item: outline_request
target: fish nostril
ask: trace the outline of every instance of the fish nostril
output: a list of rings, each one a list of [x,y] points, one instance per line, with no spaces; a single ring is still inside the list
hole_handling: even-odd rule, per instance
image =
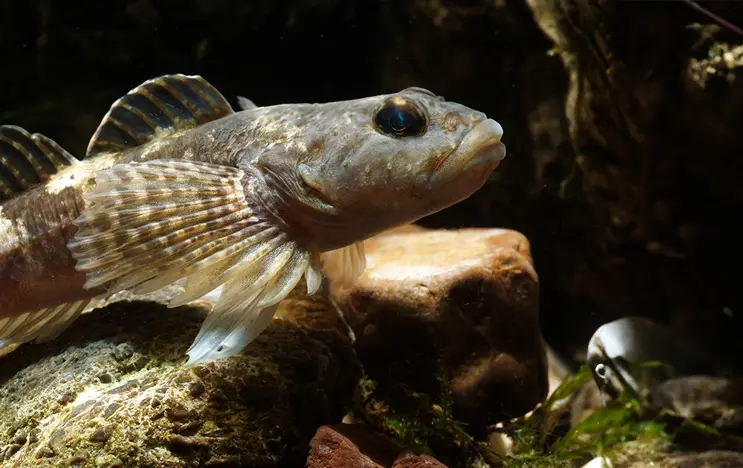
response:
[[[470,125],[475,125],[482,122],[487,119],[487,118],[486,114],[479,112],[474,112],[469,115],[469,121]]]

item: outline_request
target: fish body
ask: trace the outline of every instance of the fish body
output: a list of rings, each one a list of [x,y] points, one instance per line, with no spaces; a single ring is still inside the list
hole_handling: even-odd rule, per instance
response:
[[[232,160],[224,142],[210,136],[215,123],[225,125],[245,115],[233,114],[223,122],[212,122],[185,132],[175,137],[164,137],[127,150],[97,156],[77,162],[54,175],[46,182],[21,193],[0,205],[0,224],[3,228],[0,240],[0,278],[4,279],[0,291],[0,311],[19,310],[36,310],[75,300],[81,300],[106,292],[101,288],[84,289],[85,273],[75,269],[76,262],[67,246],[77,229],[73,221],[80,216],[85,205],[83,195],[94,179],[94,175],[117,164],[158,159],[199,160],[195,155],[200,154],[204,162]]]
[[[416,220],[462,200],[481,187],[505,155],[501,126],[480,112],[447,101],[422,88],[409,88],[393,94],[322,104],[288,104],[260,107],[241,97],[242,111],[235,112],[217,90],[198,76],[168,75],[147,81],[114,103],[92,138],[84,160],[78,160],[48,138],[6,125],[0,131],[0,347],[54,338],[82,312],[95,306],[95,301],[123,290],[144,294],[178,282],[183,290],[169,305],[179,306],[222,287],[222,293],[189,352],[192,364],[238,353],[269,324],[277,303],[303,278],[311,295],[319,288],[323,268],[339,268],[350,282],[365,268],[361,241],[385,229]]]

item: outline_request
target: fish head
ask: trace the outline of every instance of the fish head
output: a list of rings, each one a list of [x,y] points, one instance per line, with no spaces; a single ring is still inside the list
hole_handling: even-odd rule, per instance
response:
[[[306,113],[294,136],[283,143],[294,157],[259,158],[259,165],[271,173],[270,179],[289,207],[285,217],[302,224],[301,232],[312,237],[311,245],[320,250],[331,250],[369,237],[388,228],[412,222],[448,207],[468,197],[480,188],[507,153],[501,140],[503,130],[499,123],[480,112],[458,103],[447,101],[425,89],[414,87],[392,94],[319,105]]]
[[[591,372],[597,387],[601,393],[611,399],[618,398],[622,392],[627,391],[634,395],[639,391],[638,385],[634,377],[629,371],[629,366],[624,357],[620,355],[610,356],[600,337],[594,336],[589,342],[587,358],[587,364]]]
[[[644,398],[661,382],[671,377],[674,372],[673,363],[669,361],[669,342],[674,339],[665,329],[645,318],[632,316],[623,318],[604,324],[598,328],[589,341],[587,349],[587,362],[599,390],[609,398],[616,398],[623,392],[637,398]]]

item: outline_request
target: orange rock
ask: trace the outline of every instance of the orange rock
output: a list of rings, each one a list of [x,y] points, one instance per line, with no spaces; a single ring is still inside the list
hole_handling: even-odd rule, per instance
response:
[[[401,385],[415,391],[436,395],[441,391],[436,372],[442,370],[451,384],[456,419],[469,423],[470,429],[481,430],[488,424],[520,415],[531,410],[547,393],[546,356],[538,321],[539,283],[532,263],[528,240],[518,232],[500,229],[429,230],[418,227],[407,227],[382,234],[366,241],[367,269],[352,287],[332,289],[332,295],[356,336],[356,349],[369,376],[378,383],[376,394],[384,394],[385,401],[394,407]]]

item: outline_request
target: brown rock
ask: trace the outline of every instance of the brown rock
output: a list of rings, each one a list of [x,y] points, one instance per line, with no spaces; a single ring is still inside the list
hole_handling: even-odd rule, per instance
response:
[[[387,468],[391,466],[400,449],[387,439],[363,424],[338,424],[331,426],[321,426],[310,443],[310,450],[306,465],[307,468]]]
[[[547,387],[545,352],[538,325],[538,279],[531,260],[528,240],[519,232],[497,229],[429,230],[417,227],[407,227],[380,235],[365,242],[368,268],[354,285],[345,289],[335,288],[333,295],[355,334],[357,351],[370,378],[377,383],[375,393],[396,409],[396,400],[409,390],[437,395],[443,390],[439,378],[442,374],[450,385],[455,419],[469,423],[468,428],[476,432],[489,424],[527,412],[546,395]]]
[[[444,464],[432,457],[427,455],[417,455],[413,453],[404,453],[393,463],[392,468],[448,468]]]

